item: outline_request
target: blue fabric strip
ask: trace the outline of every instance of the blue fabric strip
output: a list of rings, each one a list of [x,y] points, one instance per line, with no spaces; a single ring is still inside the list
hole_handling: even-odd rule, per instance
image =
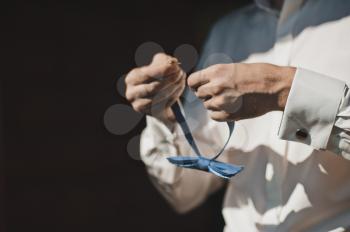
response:
[[[226,179],[230,178],[238,173],[243,170],[243,166],[239,166],[231,164],[221,162],[216,160],[224,151],[231,137],[234,127],[234,122],[228,122],[229,132],[229,136],[226,142],[223,147],[219,152],[219,153],[212,158],[206,158],[202,156],[196,144],[189,127],[178,103],[177,102],[171,107],[176,119],[183,131],[186,139],[196,154],[196,157],[190,156],[175,156],[167,158],[169,162],[180,167],[184,168],[188,168],[200,170],[213,173],[218,176]]]
[[[183,132],[186,138],[192,149],[193,149],[197,156],[201,156],[200,152],[197,146],[193,137],[190,129],[184,116],[181,111],[181,109],[177,101],[171,107],[177,121],[182,129]]]

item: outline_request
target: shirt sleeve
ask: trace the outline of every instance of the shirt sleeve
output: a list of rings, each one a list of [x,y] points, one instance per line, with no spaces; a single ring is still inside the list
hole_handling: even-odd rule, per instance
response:
[[[166,157],[180,155],[195,155],[186,140],[179,125],[175,125],[172,132],[162,123],[151,116],[147,116],[147,125],[141,136],[140,147],[140,155],[147,168],[151,181],[160,192],[178,212],[185,212],[197,206],[201,203],[212,193],[224,185],[223,180],[212,174],[201,171],[183,168],[180,168],[168,162]],[[220,129],[217,123],[209,119],[207,111],[191,91],[185,90],[184,97],[186,103],[180,106],[188,113],[186,116],[193,135],[199,148],[203,155],[209,155],[216,154],[218,150],[218,145],[222,145],[226,135]],[[196,70],[204,68],[206,60],[211,53],[216,52],[217,48],[221,46],[221,39],[219,31],[222,30],[222,23],[217,23],[211,30],[203,48]],[[224,155],[220,158],[225,159]]]
[[[222,180],[215,176],[205,172],[189,169],[180,168],[168,162],[166,157],[170,156],[174,156],[182,154],[187,155],[194,155],[190,147],[187,143],[178,124],[176,124],[172,133],[163,123],[150,116],[147,116],[147,125],[142,133],[140,146],[141,152],[141,158],[145,164],[151,180],[154,185],[173,207],[177,211],[180,213],[186,212],[202,203],[208,195],[220,188],[223,184]],[[204,128],[199,129],[203,132],[197,131],[193,134],[201,150],[205,152],[210,152],[210,146],[215,142],[204,136],[202,136],[204,131],[216,134],[215,129],[211,129],[209,125]],[[202,144],[206,144],[206,147],[200,146]]]
[[[298,68],[295,75],[287,101],[278,133],[280,138],[291,141],[299,142],[310,145],[316,149],[323,150],[329,150],[350,160],[350,107],[349,103],[350,95],[346,83],[340,80],[329,77],[328,76],[304,69]]]

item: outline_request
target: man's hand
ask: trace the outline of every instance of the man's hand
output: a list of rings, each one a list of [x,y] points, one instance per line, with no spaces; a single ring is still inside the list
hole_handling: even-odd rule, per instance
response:
[[[135,111],[145,113],[155,117],[167,124],[175,119],[170,107],[174,102],[178,100],[184,90],[186,79],[186,75],[179,66],[176,59],[160,52],[154,56],[151,64],[131,70],[126,77],[125,81],[126,85],[126,97],[131,103]]]
[[[189,76],[187,83],[195,92],[196,96],[204,101],[204,106],[211,111],[210,115],[212,119],[219,121],[225,121],[245,119],[259,116],[271,111],[278,110],[284,110],[285,105],[294,76],[295,72],[295,68],[289,67],[282,67],[274,65],[261,63],[253,64],[234,63],[232,64],[220,64],[211,66],[203,70],[196,72]]]

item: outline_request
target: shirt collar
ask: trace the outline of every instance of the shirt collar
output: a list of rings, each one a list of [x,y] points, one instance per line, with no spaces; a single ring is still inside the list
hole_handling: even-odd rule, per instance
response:
[[[294,11],[301,7],[307,0],[285,0],[282,8],[283,13],[288,12],[288,16],[292,11]],[[281,13],[281,10],[276,9],[272,7],[271,0],[254,0],[256,5],[260,8],[270,13],[276,14],[278,17]]]
[[[255,4],[260,8],[268,12],[269,13],[277,14],[278,15],[280,11],[277,9],[272,8],[271,0],[255,0]]]

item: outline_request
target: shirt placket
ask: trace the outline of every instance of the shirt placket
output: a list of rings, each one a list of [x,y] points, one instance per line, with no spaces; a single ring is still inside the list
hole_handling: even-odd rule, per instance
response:
[[[304,4],[304,0],[286,0],[282,9],[279,16],[276,32],[276,41],[273,53],[274,61],[275,65],[286,66],[290,65],[291,61],[292,50],[294,41],[293,32],[298,16],[300,7]],[[283,200],[282,190],[284,182],[288,168],[288,144],[287,142],[284,158],[286,162],[283,162],[283,167],[280,174],[279,178],[274,178],[267,183],[266,190],[278,191],[278,193],[268,193],[269,197],[270,195],[269,203],[275,205],[277,202],[281,204]],[[276,208],[275,212],[276,220],[280,222],[281,216],[281,212],[283,207],[282,205]],[[269,160],[269,163],[273,163],[273,160]]]
[[[293,44],[293,30],[295,26],[298,17],[299,11],[303,4],[305,0],[286,0],[284,5],[280,13],[276,31],[276,43],[274,47],[274,63],[277,65],[286,66],[290,64],[291,60],[291,56]]]

